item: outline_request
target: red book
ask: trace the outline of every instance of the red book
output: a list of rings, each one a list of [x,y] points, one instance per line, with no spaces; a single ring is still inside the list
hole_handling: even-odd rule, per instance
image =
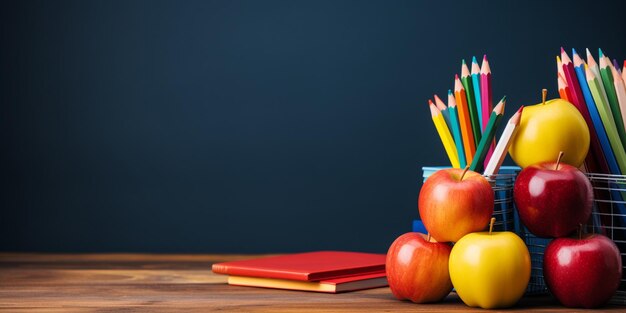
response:
[[[386,255],[354,252],[330,251],[312,252],[286,255],[220,263],[212,264],[213,273],[241,276],[272,278],[305,281],[312,281],[327,280],[358,275],[380,272],[385,270]]]
[[[385,271],[374,274],[370,274],[353,276],[316,282],[267,278],[236,276],[228,276],[228,284],[232,285],[281,289],[319,292],[332,293],[336,293],[367,289],[388,286]]]

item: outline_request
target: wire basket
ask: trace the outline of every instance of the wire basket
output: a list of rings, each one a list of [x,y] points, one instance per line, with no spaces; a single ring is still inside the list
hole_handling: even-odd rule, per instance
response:
[[[626,266],[626,182],[626,175],[616,175],[592,173],[587,174],[592,184],[595,198],[592,216],[593,226],[593,232],[605,235],[613,240],[619,249],[622,260],[622,265]],[[618,290],[610,302],[611,304],[626,305],[626,280],[624,276],[626,272],[626,267],[622,267],[622,278]]]

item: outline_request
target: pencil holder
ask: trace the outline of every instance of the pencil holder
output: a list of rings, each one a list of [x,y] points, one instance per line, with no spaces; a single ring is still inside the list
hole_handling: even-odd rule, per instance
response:
[[[528,247],[531,259],[531,277],[526,292],[527,295],[548,293],[543,277],[543,256],[545,248],[549,240],[536,237],[527,231],[520,221],[515,206],[513,199],[513,189],[516,177],[520,170],[518,166],[502,166],[498,174],[486,177],[491,184],[494,191],[494,211],[493,215],[496,219],[494,226],[494,230],[499,231],[509,231],[514,232],[520,236]],[[423,182],[433,173],[441,169],[450,168],[448,167],[423,167]]]
[[[622,277],[620,285],[617,292],[609,303],[620,305],[626,305],[626,280],[624,276],[626,272],[626,175],[616,175],[593,173],[587,173],[594,190],[594,207],[592,212],[593,232],[602,234],[612,239],[619,249],[622,260]]]

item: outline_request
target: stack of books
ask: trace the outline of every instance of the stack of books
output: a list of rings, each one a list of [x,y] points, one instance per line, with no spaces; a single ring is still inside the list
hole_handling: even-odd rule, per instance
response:
[[[212,271],[217,274],[229,275],[228,284],[232,285],[308,291],[331,293],[336,293],[388,286],[385,271],[385,265],[386,255],[365,253],[336,251],[317,251],[304,253],[277,256],[212,264]]]

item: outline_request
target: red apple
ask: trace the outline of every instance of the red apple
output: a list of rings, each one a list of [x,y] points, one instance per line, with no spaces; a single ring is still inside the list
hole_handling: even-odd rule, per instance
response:
[[[434,239],[440,242],[456,242],[465,235],[472,232],[481,231],[485,229],[493,213],[494,205],[494,193],[488,181],[481,175],[476,172],[453,168],[440,170],[431,175],[424,183],[419,195],[418,205],[420,216],[426,228]]]
[[[436,242],[433,238],[428,239],[427,235],[415,232],[410,232],[402,235],[393,242],[388,251],[386,261],[386,273],[388,282],[393,295],[400,300],[407,299],[417,303],[426,303],[439,301],[446,297],[452,289],[452,285],[449,274],[448,263],[451,248],[449,244]]]
[[[589,234],[580,238],[556,238],[547,247],[544,254],[543,271],[545,281],[552,294],[565,306],[572,307],[595,308],[603,305],[609,300],[619,287],[622,276],[622,262],[618,248],[609,238],[598,234]]]
[[[589,179],[576,167],[562,163],[556,162],[549,162],[532,165],[525,168],[517,175],[513,193],[520,219],[530,232],[540,237],[561,237],[566,236],[576,230],[579,224],[584,224],[590,217],[593,201],[593,191]]]

